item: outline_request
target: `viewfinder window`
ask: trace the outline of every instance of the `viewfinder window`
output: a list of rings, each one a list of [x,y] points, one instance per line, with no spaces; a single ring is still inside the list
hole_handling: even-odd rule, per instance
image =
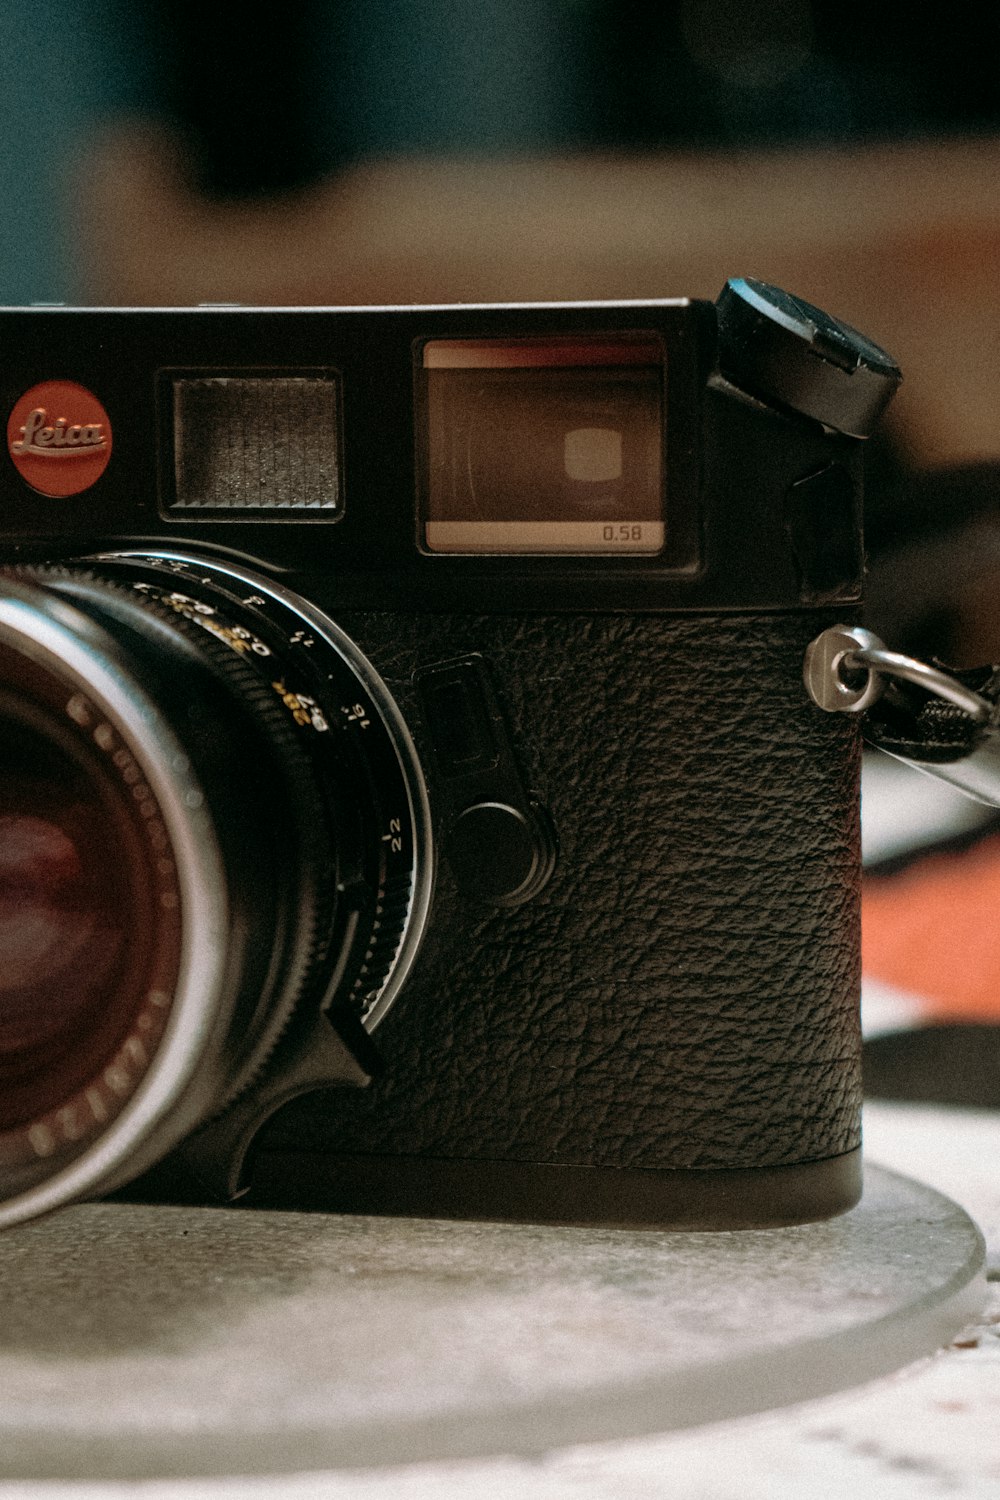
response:
[[[664,544],[664,353],[661,341],[652,333],[571,338],[431,341],[424,346],[427,473],[425,477],[424,542],[429,551],[446,553],[601,554],[660,552]]]

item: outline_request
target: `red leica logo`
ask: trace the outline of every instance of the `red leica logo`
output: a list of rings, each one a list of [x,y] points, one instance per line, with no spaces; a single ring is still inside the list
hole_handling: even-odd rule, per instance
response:
[[[10,414],[7,427],[10,458],[26,482],[39,493],[54,497],[68,497],[89,488],[103,473],[111,453],[111,427],[107,413],[94,395],[74,382],[54,381],[36,385],[22,395]]]
[[[10,445],[13,454],[35,453],[45,457],[70,457],[85,454],[88,449],[107,447],[102,423],[68,425],[65,417],[58,417],[52,425],[48,425],[48,413],[44,407],[36,407],[31,413],[26,424],[21,429],[23,436]]]

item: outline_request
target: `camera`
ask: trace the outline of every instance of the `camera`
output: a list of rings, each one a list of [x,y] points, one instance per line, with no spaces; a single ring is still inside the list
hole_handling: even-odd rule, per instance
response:
[[[318,309],[13,309],[0,312],[0,398],[8,429],[0,489],[0,1224],[107,1192],[349,1211],[715,1228],[797,1222],[845,1210],[860,1194],[858,728],[849,717],[819,713],[801,685],[803,652],[826,625],[855,618],[861,598],[861,441],[900,379],[889,357],[854,330],[774,287],[740,278],[717,301]]]

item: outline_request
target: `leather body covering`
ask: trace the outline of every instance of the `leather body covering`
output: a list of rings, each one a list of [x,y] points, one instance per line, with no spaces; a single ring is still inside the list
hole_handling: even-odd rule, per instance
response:
[[[260,1138],[265,1154],[514,1162],[621,1169],[758,1169],[818,1162],[856,1151],[860,1143],[859,924],[859,732],[850,716],[821,714],[807,699],[800,674],[805,645],[833,618],[814,610],[767,614],[452,616],[347,611],[336,616],[381,672],[410,724],[428,772],[432,809],[439,807],[412,675],[421,667],[477,651],[489,662],[508,714],[526,783],[553,815],[560,853],[552,879],[534,899],[513,911],[476,904],[461,895],[442,856],[428,932],[407,985],[374,1035],[386,1067],[368,1091],[327,1090],[301,1098],[279,1112]]]

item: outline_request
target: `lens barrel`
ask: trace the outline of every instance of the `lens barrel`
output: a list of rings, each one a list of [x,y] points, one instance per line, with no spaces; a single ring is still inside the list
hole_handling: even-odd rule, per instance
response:
[[[429,819],[420,768],[395,705],[362,654],[318,611],[263,579],[196,558],[109,557],[0,575],[0,1225],[130,1181],[244,1092],[266,1065],[285,1031],[321,1011],[352,1010],[370,1029],[395,997],[416,950],[429,900]]]

